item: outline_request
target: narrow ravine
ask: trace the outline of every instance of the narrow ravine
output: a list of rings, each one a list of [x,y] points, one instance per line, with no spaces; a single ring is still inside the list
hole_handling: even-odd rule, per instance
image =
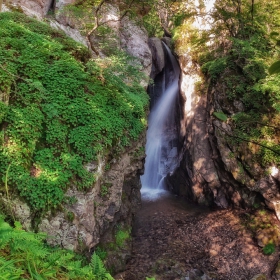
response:
[[[234,280],[249,280],[261,273],[265,274],[268,279],[272,279],[271,272],[279,256],[277,252],[269,256],[263,254],[260,247],[258,247],[251,234],[244,225],[245,211],[241,210],[215,210],[196,206],[174,196],[170,195],[154,201],[144,201],[141,209],[137,214],[133,230],[133,257],[128,261],[126,271],[116,276],[117,280],[143,280],[147,277],[153,277],[157,280],[182,280],[199,279]],[[188,278],[189,273],[200,275],[196,278]]]
[[[147,134],[145,174],[141,177],[142,189],[142,207],[136,216],[132,234],[133,249],[131,258],[127,262],[126,270],[114,277],[118,280],[144,280],[148,279],[165,280],[240,280],[263,279],[254,277],[259,274],[264,274],[269,279],[273,279],[271,275],[279,256],[278,250],[269,256],[264,254],[247,226],[249,214],[244,210],[232,210],[212,209],[195,205],[167,192],[164,181],[167,175],[172,173],[178,163],[177,141],[175,116],[176,112],[176,97],[179,93],[179,82],[180,70],[176,61],[169,49],[166,49],[165,59],[168,70],[164,69],[161,80],[162,86],[157,86],[161,91],[156,96],[160,96],[153,105],[149,119],[149,128]],[[173,135],[169,132],[173,130]]]

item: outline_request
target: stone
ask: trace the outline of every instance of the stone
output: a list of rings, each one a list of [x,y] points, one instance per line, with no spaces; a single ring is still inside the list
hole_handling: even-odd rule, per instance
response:
[[[10,5],[16,7],[20,7],[26,15],[36,17],[37,19],[41,19],[45,16],[46,16],[53,2],[53,0],[10,0]]]
[[[273,275],[275,276],[275,280],[276,278],[277,280],[280,279],[280,261],[278,261],[275,269],[273,273]]]
[[[163,37],[162,40],[171,50],[172,48],[172,38],[170,37]]]
[[[280,171],[276,166],[272,166],[266,170],[255,159],[255,155],[260,152],[260,147],[251,143],[244,143],[238,146],[231,143],[227,138],[233,132],[231,117],[237,113],[246,110],[243,102],[236,97],[232,99],[228,98],[228,89],[224,79],[229,75],[237,75],[229,68],[220,79],[214,85],[200,77],[199,67],[187,52],[179,57],[179,62],[182,70],[180,83],[181,91],[180,101],[184,108],[179,121],[181,125],[181,135],[185,136],[183,147],[179,152],[180,165],[168,179],[168,185],[176,194],[181,195],[201,204],[210,205],[215,204],[225,209],[231,205],[241,207],[250,207],[264,198],[267,206],[274,211],[280,220]],[[219,120],[213,116],[213,112],[222,112],[228,116],[228,120],[224,122]],[[197,84],[203,83],[205,87],[197,88]],[[267,170],[272,174],[267,176]]]
[[[39,230],[45,232],[49,235],[48,242],[53,245],[60,245],[67,249],[88,251],[99,243],[103,236],[113,234],[113,228],[117,222],[126,220],[129,225],[132,220],[132,216],[138,207],[140,202],[140,183],[138,171],[143,168],[143,163],[142,158],[135,162],[134,157],[134,151],[143,146],[144,137],[140,141],[135,143],[135,147],[128,150],[117,160],[112,160],[110,169],[106,171],[103,170],[97,183],[87,193],[77,190],[74,186],[66,191],[66,196],[75,198],[76,202],[71,205],[65,205],[64,211],[55,214],[49,213],[45,216],[39,225]],[[108,193],[105,199],[100,193],[101,185],[106,183],[108,189]],[[95,171],[100,164],[94,162],[86,165],[88,169]],[[72,220],[68,218],[68,213],[71,213]],[[103,158],[98,160],[103,162]],[[101,168],[104,169],[103,163]]]
[[[280,182],[280,171],[276,166],[272,166],[270,169],[270,173],[273,178],[279,182]]]
[[[25,230],[29,231],[32,229],[31,220],[31,211],[29,206],[18,198],[17,197],[10,199],[5,198],[0,196],[0,201],[5,207],[7,211],[7,213],[9,213],[19,221]]]
[[[55,9],[57,10],[61,9],[66,5],[72,4],[76,2],[78,0],[58,0],[60,1],[55,1]]]
[[[165,57],[162,42],[159,38],[149,38],[148,43],[149,46],[152,54],[152,59],[153,63],[152,64],[152,68],[150,76],[153,80],[155,78],[157,74],[158,74],[163,70],[165,63]]]
[[[191,270],[187,273],[187,277],[185,277],[185,280],[209,280],[213,279],[211,278],[202,271],[198,269],[193,269]]]
[[[263,274],[259,274],[257,275],[250,279],[253,280],[267,280],[267,277]]]
[[[253,190],[260,193],[264,197],[266,205],[271,209],[275,211],[277,217],[280,221],[280,195],[277,181],[276,181],[272,175],[270,175],[262,178],[258,181],[257,181],[255,185],[252,190]]]
[[[87,43],[85,39],[78,30],[70,27],[71,26],[66,26],[56,21],[51,20],[50,22],[50,26],[56,29],[61,30],[67,35],[73,39],[74,40],[82,44],[87,47]]]
[[[1,12],[7,12],[11,10],[4,4],[2,4],[2,8]]]
[[[142,69],[141,71],[148,77],[150,76],[152,65],[152,54],[148,45],[148,36],[147,31],[142,28],[132,21],[127,17],[124,17],[121,22],[120,29],[121,29],[120,36],[121,43],[121,47],[125,50],[131,55],[139,59]],[[143,80],[140,85],[147,86],[148,80]]]

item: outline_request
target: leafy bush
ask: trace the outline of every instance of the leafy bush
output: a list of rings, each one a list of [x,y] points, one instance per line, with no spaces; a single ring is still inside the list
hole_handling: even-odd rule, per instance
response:
[[[270,255],[274,253],[275,251],[275,245],[272,243],[267,244],[264,248],[263,246],[263,253],[266,255]]]
[[[82,257],[70,251],[49,247],[44,243],[45,235],[43,234],[36,234],[22,230],[20,223],[16,222],[14,228],[4,221],[3,216],[0,216],[0,233],[1,237],[0,242],[0,271],[1,279],[7,280],[26,279],[89,279],[96,280],[113,279],[110,274],[106,271],[102,262],[96,254],[93,254],[90,264],[86,264],[86,260]]]
[[[139,86],[140,79],[139,68],[134,60],[124,53],[118,52],[105,60],[90,61],[87,49],[81,45],[45,24],[17,13],[0,13],[1,30],[0,55],[0,90],[8,96],[9,105],[0,102],[0,137],[0,177],[7,178],[10,189],[18,192],[29,204],[33,210],[44,210],[57,207],[63,202],[65,192],[70,183],[74,183],[82,190],[91,187],[95,181],[95,175],[87,171],[84,167],[85,163],[104,157],[114,148],[114,153],[122,151],[125,147],[130,145],[131,140],[136,140],[145,127],[145,119],[148,106],[148,97],[143,88]]]
[[[229,144],[237,151],[242,153],[246,158],[250,153],[251,162],[256,161],[264,167],[272,165],[279,165],[280,159],[279,142],[280,136],[278,127],[280,123],[280,75],[267,76],[267,69],[272,63],[272,58],[279,56],[279,49],[271,37],[267,36],[268,30],[273,34],[272,30],[277,30],[280,22],[280,17],[273,12],[276,20],[269,22],[268,19],[270,15],[259,7],[255,10],[254,19],[254,24],[250,23],[253,19],[248,17],[249,6],[245,3],[230,3],[234,5],[242,5],[242,11],[238,12],[231,10],[229,1],[219,1],[215,4],[217,9],[212,16],[220,18],[220,20],[213,24],[211,32],[215,35],[212,41],[218,38],[222,40],[215,48],[215,44],[210,45],[209,52],[204,53],[202,59],[198,60],[202,63],[202,72],[212,79],[213,83],[219,82],[219,88],[224,90],[227,98],[224,102],[228,108],[235,108],[236,111],[241,108],[236,108],[235,101],[242,105],[242,112],[233,114],[228,123],[232,126],[232,138],[228,140]],[[226,46],[226,48],[220,48],[221,45]],[[228,109],[223,107],[219,109]],[[273,67],[277,68],[277,64]],[[218,117],[214,112],[214,116]],[[258,148],[254,147],[258,144]]]
[[[202,72],[206,74],[207,72],[210,76],[212,80],[213,78],[214,82],[219,76],[225,70],[228,65],[227,64],[227,57],[222,57],[206,63],[201,67]]]

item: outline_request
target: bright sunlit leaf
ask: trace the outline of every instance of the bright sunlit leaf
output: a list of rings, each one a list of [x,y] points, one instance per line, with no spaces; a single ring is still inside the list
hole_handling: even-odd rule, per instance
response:
[[[280,73],[280,60],[278,61],[277,61],[270,66],[268,70],[270,75],[278,73]]]

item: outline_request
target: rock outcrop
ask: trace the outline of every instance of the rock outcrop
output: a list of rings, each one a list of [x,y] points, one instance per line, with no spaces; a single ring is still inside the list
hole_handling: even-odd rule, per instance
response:
[[[1,208],[5,207],[6,213],[12,213],[15,218],[20,221],[23,227],[28,230],[34,229],[34,224],[40,232],[44,232],[48,234],[48,243],[52,245],[56,245],[83,253],[88,256],[95,250],[97,245],[102,246],[102,245],[115,244],[117,231],[125,229],[130,232],[134,215],[141,204],[140,187],[141,189],[140,177],[143,173],[144,154],[143,147],[145,140],[145,134],[143,134],[140,139],[136,142],[117,159],[112,157],[105,166],[105,160],[100,158],[98,162],[89,163],[86,167],[88,170],[93,172],[98,170],[100,174],[99,178],[95,185],[86,192],[80,191],[74,186],[67,191],[66,195],[69,199],[67,203],[63,204],[56,212],[50,211],[44,215],[42,219],[35,225],[34,220],[34,215],[27,204],[22,201],[18,198],[13,198],[8,201],[5,197],[0,197],[2,205]],[[108,256],[107,261],[109,267],[112,267],[115,272],[125,269],[125,260],[131,255],[131,240],[128,238],[123,246],[118,250],[113,246],[109,246],[106,250]]]
[[[76,251],[85,249],[89,250],[93,248],[97,245],[104,234],[113,233],[113,228],[119,224],[131,225],[132,218],[140,203],[140,182],[139,177],[143,170],[143,154],[138,155],[137,152],[144,144],[144,137],[138,142],[131,149],[126,151],[119,159],[112,159],[109,163],[110,169],[106,171],[104,165],[105,161],[101,158],[98,163],[92,163],[86,167],[92,171],[101,170],[100,178],[93,188],[86,193],[79,191],[74,187],[66,192],[66,196],[74,198],[74,203],[65,205],[64,210],[59,212],[54,215],[51,213],[45,216],[38,226],[40,231],[47,232],[50,236],[49,243],[55,245],[62,245],[64,248],[76,250]],[[113,242],[113,236],[111,238]]]
[[[181,82],[181,91],[182,99],[185,100],[184,113],[184,118],[181,119],[181,133],[185,135],[185,141],[181,156],[182,160],[179,167],[169,179],[170,183],[173,187],[173,191],[179,195],[183,195],[200,204],[207,205],[211,205],[215,204],[226,209],[229,205],[244,206],[253,205],[260,197],[257,188],[251,178],[242,169],[241,163],[236,158],[232,157],[232,151],[225,139],[227,134],[231,129],[228,124],[213,117],[212,113],[218,110],[217,100],[220,96],[218,87],[212,88],[204,88],[204,94],[199,94],[195,86],[196,82],[200,80],[200,72],[198,67],[187,54],[179,58],[182,71]]]
[[[163,69],[165,64],[165,58],[162,42],[159,38],[153,37],[155,38],[150,38],[148,43],[152,53],[152,61],[153,59],[151,74],[150,72],[150,76],[153,80]]]
[[[230,120],[226,121],[216,118],[214,112],[223,112],[229,116],[233,116],[237,113],[245,110],[244,104],[237,98],[230,100],[226,92],[230,90],[224,81],[228,76],[239,73],[232,73],[233,69],[228,69],[214,84],[204,78],[198,64],[193,61],[191,56],[185,53],[178,58],[182,69],[181,80],[181,100],[184,104],[183,117],[180,118],[181,124],[181,134],[185,139],[180,158],[180,165],[168,179],[170,188],[177,194],[184,196],[200,204],[207,205],[216,205],[223,208],[233,205],[243,207],[250,207],[259,205],[263,203],[276,212],[278,219],[280,219],[280,188],[279,167],[270,165],[265,168],[254,159],[253,152],[257,153],[260,147],[251,142],[251,150],[246,143],[238,146],[228,139],[233,135],[233,125]],[[208,30],[203,18],[198,20],[201,24],[196,28]]]
[[[10,6],[22,10],[26,15],[38,18],[38,19],[42,19],[43,17],[47,15],[48,11],[52,8],[53,8],[55,1],[51,0],[9,0],[11,1],[6,1],[6,5],[9,7]]]
[[[99,21],[104,27],[104,23],[108,27],[107,34],[100,36],[97,32],[93,32],[90,36],[91,45],[97,49],[93,51],[93,55],[97,55],[96,50],[101,58],[110,55],[111,51],[124,50],[133,57],[136,58],[139,65],[146,78],[143,78],[141,85],[147,88],[148,82],[148,78],[151,72],[152,64],[152,55],[148,43],[148,36],[147,31],[127,16],[124,16],[125,12],[121,10],[119,6],[113,1],[110,3],[104,3],[100,8],[100,14],[101,18]],[[84,29],[85,20],[82,24],[80,20],[77,20],[73,14],[67,10],[67,4],[71,4],[76,1],[69,0],[56,5],[55,16],[57,22],[53,23],[53,25],[61,29],[74,39],[81,42],[80,35],[79,37],[76,30]],[[85,38],[81,43],[85,44]]]

